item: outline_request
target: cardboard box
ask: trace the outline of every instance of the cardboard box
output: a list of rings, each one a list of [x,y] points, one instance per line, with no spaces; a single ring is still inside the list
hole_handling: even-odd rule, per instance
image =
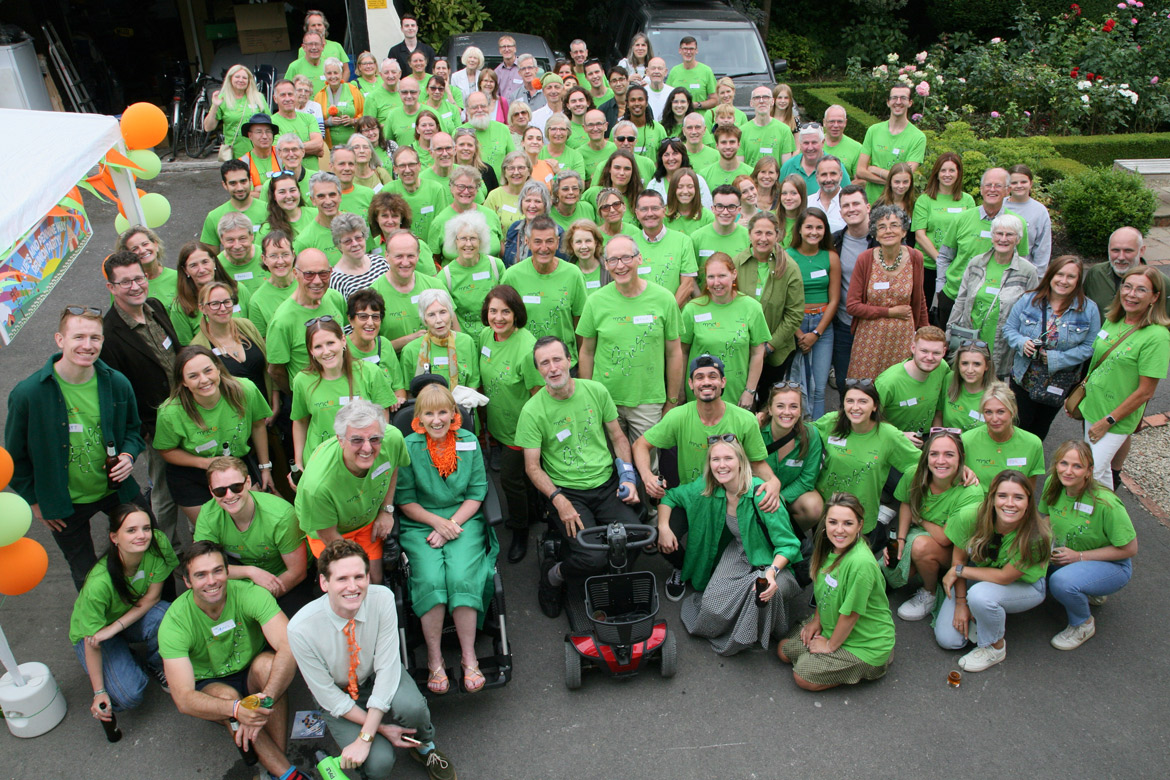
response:
[[[283,3],[267,3],[251,5],[236,5],[234,9],[241,53],[248,54],[267,52],[282,52],[290,50],[287,21],[285,16]]]

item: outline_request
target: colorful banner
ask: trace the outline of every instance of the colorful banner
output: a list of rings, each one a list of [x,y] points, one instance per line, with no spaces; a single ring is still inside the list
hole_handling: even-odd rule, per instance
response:
[[[76,187],[38,223],[5,252],[3,260],[0,264],[0,345],[7,345],[29,319],[59,280],[80,254],[91,236],[91,226],[81,201],[80,191]]]

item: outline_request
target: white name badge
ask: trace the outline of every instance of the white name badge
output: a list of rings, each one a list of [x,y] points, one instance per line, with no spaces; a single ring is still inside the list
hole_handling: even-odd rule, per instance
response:
[[[452,116],[452,112],[446,112],[441,115],[441,118],[451,118]]]
[[[981,231],[980,236],[982,238],[990,239],[991,237],[991,232],[988,230],[985,230]]]
[[[146,575],[145,571],[140,570],[131,578],[131,582],[136,582],[145,579]]]
[[[638,275],[644,275],[648,274],[652,272],[652,267],[643,265],[638,267],[637,271]]]
[[[373,192],[376,194],[380,192],[384,186],[380,183],[373,188]]]
[[[234,629],[237,625],[233,619],[228,619],[228,620],[213,627],[212,626],[211,632],[214,637],[218,637],[223,634]]]
[[[84,426],[81,424],[69,424],[68,427],[69,433],[84,433]]]
[[[702,86],[698,83],[691,83],[689,86],[690,89],[698,89]]]
[[[788,459],[785,463],[786,466],[794,468],[799,468],[803,466],[803,460],[798,460]]]
[[[815,270],[810,273],[810,278],[814,279],[819,278],[825,277],[829,274],[827,270],[819,269],[821,270]]]
[[[220,348],[216,347],[212,348],[213,355],[220,356],[223,354]]]
[[[709,311],[708,313],[698,314],[694,315],[694,322],[704,322],[712,320],[713,316]]]
[[[1074,502],[1074,509],[1085,514],[1091,515],[1096,507],[1092,505],[1080,502]]]
[[[437,356],[433,358],[434,365],[449,365],[449,358],[445,356]]]
[[[240,305],[237,304],[233,306],[233,313],[240,313],[242,310]]]
[[[525,295],[521,297],[524,304],[541,304],[541,295]]]
[[[633,148],[635,152],[640,154],[645,152],[645,146],[637,147],[637,146]]]
[[[376,354],[363,358],[364,361],[376,364],[380,362],[380,356]]]
[[[1109,337],[1109,333],[1103,329],[1096,335],[1100,339],[1106,339]]]
[[[242,272],[234,274],[234,280],[241,281],[252,280],[254,276],[253,272]]]
[[[978,421],[983,422],[985,417],[977,410],[969,410],[969,417]]]
[[[339,399],[339,405],[344,406],[348,405],[352,400],[361,398],[358,396],[340,396]]]
[[[391,469],[391,463],[385,463],[375,469],[371,475],[371,479],[376,479]]]
[[[423,214],[434,213],[434,205],[427,205],[429,206],[424,206],[420,208],[420,213]]]
[[[761,147],[760,152],[763,154],[769,154],[769,155],[773,153],[773,147]]]
[[[985,292],[992,295],[996,295],[1000,294],[1001,288],[997,287],[986,287]]]
[[[162,345],[164,349],[168,349],[172,346],[172,341],[169,336],[168,336],[163,339]]]
[[[518,213],[518,207],[505,204],[501,206],[501,210],[510,213]]]
[[[846,446],[848,441],[844,438],[830,436],[828,439],[828,443],[837,446]]]
[[[253,231],[254,233],[258,233],[262,225],[258,224],[253,224]]]
[[[715,250],[706,249],[706,250],[699,250],[699,256],[704,258],[708,258],[714,254]]]
[[[211,440],[195,447],[195,452],[199,453],[211,450],[215,448],[218,444],[216,440]]]
[[[479,272],[471,274],[473,281],[478,281],[485,280],[490,278],[490,272]]]
[[[826,584],[834,588],[838,586],[838,582],[832,575],[826,574],[825,579]]]
[[[761,286],[757,286],[756,289],[755,295],[757,298],[761,296],[763,291],[763,287]]]
[[[517,84],[521,84],[523,83],[522,79],[518,78],[513,78],[511,83]]]
[[[338,102],[337,105],[338,108],[343,108],[347,106],[349,102],[345,101],[347,102]]]
[[[902,149],[898,148],[893,148],[892,150],[892,154],[895,155],[899,155]]]
[[[473,441],[456,441],[456,451],[474,451],[477,447],[477,443]]]
[[[890,282],[886,281],[887,282],[875,282],[873,286],[874,290],[883,290],[891,288]]]
[[[633,324],[652,324],[654,320],[654,315],[637,315],[632,318]]]
[[[946,210],[947,213],[951,213],[953,214],[957,213],[961,213],[965,210],[960,207],[948,207]]]
[[[918,405],[918,398],[910,398],[899,402],[899,406],[906,407]]]
[[[571,431],[567,428],[556,433],[556,437],[559,442],[562,442],[566,439],[571,435]]]
[[[1006,465],[1009,467],[1024,466],[1028,463],[1026,458],[1008,458],[1006,461]]]
[[[491,349],[485,345],[481,350],[481,354],[486,357],[491,357]]]
[[[594,280],[592,281],[586,281],[585,285],[587,289],[599,289],[601,285],[600,280]]]
[[[1063,388],[1056,386],[1048,386],[1046,391],[1050,394],[1061,396],[1064,392]]]
[[[413,295],[410,300],[412,304],[417,304],[420,297],[419,295]]]

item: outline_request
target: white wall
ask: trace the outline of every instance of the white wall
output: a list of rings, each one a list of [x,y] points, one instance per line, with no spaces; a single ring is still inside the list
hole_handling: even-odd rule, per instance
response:
[[[390,48],[403,40],[399,16],[392,0],[366,0],[366,18],[369,36],[370,51],[381,61]]]

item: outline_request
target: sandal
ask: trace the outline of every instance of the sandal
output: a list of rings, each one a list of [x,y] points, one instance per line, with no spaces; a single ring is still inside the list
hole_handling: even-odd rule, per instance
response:
[[[464,674],[464,688],[469,693],[474,693],[483,689],[487,681],[478,666],[470,666],[461,663]]]
[[[450,685],[448,677],[444,667],[430,670],[427,684],[428,690],[433,693],[440,695],[448,693]]]

